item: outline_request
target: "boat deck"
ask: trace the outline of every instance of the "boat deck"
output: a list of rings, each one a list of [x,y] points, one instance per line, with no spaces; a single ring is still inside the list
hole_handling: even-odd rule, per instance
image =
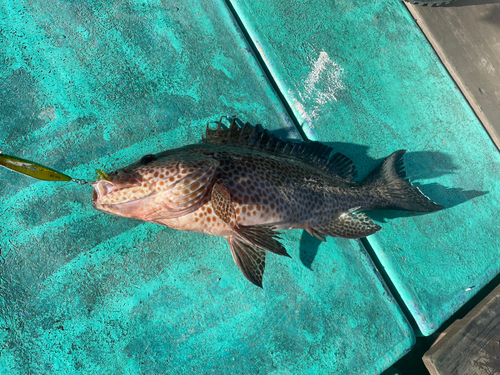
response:
[[[0,145],[1,152],[44,164],[75,177],[92,180],[98,167],[108,171],[124,167],[145,155],[200,141],[207,122],[216,123],[221,116],[261,125],[283,139],[321,141],[354,160],[360,180],[385,157],[399,149],[409,150],[405,159],[408,177],[427,195],[446,209],[427,215],[397,212],[369,212],[372,219],[384,229],[362,241],[331,238],[325,244],[301,231],[286,231],[282,240],[293,259],[268,255],[263,290],[247,282],[234,264],[226,240],[102,214],[90,206],[90,186],[39,181],[1,169],[0,173],[0,372],[12,374],[41,373],[254,373],[277,374],[290,373],[381,374],[413,348],[417,337],[430,336],[500,272],[498,209],[500,202],[500,155],[493,140],[498,139],[498,82],[490,74],[500,74],[497,39],[489,38],[481,55],[477,40],[471,37],[480,72],[463,72],[447,50],[453,37],[432,27],[438,8],[415,9],[396,0],[278,1],[261,0],[72,2],[50,0],[6,0],[0,6]],[[488,30],[495,30],[499,4],[478,0],[487,12],[475,19]],[[454,25],[453,36],[466,30]],[[437,55],[422,30],[436,47]]]

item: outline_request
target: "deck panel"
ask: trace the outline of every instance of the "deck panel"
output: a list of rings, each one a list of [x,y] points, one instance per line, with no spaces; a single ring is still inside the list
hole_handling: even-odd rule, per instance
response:
[[[225,240],[98,213],[90,206],[91,188],[70,183],[41,182],[1,169],[0,174],[0,373],[18,374],[41,373],[219,373],[379,373],[405,353],[413,344],[414,334],[359,242],[335,240],[322,244],[297,230],[286,234],[283,240],[293,259],[269,255],[263,291],[247,282],[234,264]],[[4,1],[0,6],[0,116],[0,148],[3,152],[39,162],[78,178],[94,179],[97,167],[108,171],[128,165],[143,155],[200,141],[206,123],[227,114],[255,124],[261,123],[281,138],[299,139],[298,133],[223,2],[189,1],[121,1],[117,2],[23,1]]]
[[[382,159],[398,149],[410,150],[405,159],[408,175],[425,194],[446,207],[442,212],[424,215],[408,213],[372,212],[368,214],[384,229],[367,239],[422,333],[428,336],[500,271],[500,256],[498,209],[500,198],[500,155],[490,138],[403,4],[395,0],[360,1],[349,0],[304,2],[300,1],[235,0],[231,3],[307,137],[324,142],[353,160],[361,177],[366,176]]]

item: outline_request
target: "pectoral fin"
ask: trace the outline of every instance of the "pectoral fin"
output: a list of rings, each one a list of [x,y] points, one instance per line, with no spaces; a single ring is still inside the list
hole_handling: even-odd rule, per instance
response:
[[[246,278],[255,285],[262,288],[262,283],[265,266],[265,251],[256,246],[251,245],[234,236],[228,238],[229,244],[233,258],[236,264],[240,269]]]
[[[365,214],[361,213],[354,214],[350,213],[345,213],[333,222],[323,225],[316,226],[314,230],[319,233],[334,237],[339,237],[351,239],[355,239],[365,237],[375,233],[382,228],[381,227],[372,222]]]
[[[227,224],[233,227],[237,226],[236,225],[236,215],[233,203],[231,199],[230,194],[228,190],[223,184],[215,183],[212,189],[211,198],[211,203],[213,208],[216,215]]]

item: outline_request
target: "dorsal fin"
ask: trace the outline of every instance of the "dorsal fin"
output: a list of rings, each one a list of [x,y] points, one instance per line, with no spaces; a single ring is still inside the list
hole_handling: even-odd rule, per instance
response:
[[[241,129],[233,119],[229,128],[225,129],[221,127],[222,117],[216,129],[210,129],[209,125],[207,122],[206,136],[202,138],[204,143],[220,145],[232,145],[247,148],[255,148],[285,155],[290,155],[317,166],[346,180],[350,181],[357,177],[357,172],[353,163],[349,158],[339,153],[332,154],[333,150],[332,148],[317,141],[294,143],[287,141],[283,141],[271,134],[266,130],[260,130],[257,125],[253,127],[247,122]]]

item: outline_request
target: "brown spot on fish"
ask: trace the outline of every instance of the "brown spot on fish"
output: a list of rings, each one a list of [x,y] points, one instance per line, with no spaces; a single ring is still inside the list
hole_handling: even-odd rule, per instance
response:
[[[190,190],[193,191],[197,190],[200,186],[200,182],[198,181],[195,182],[190,185]]]

